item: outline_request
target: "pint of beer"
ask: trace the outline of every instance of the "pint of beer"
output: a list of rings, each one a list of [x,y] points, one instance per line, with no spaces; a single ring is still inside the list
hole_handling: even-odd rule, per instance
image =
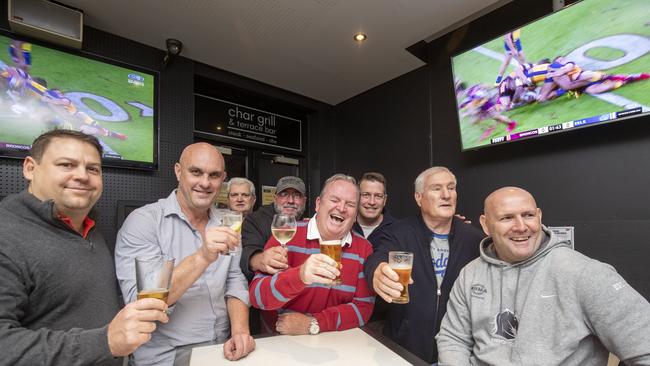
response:
[[[321,240],[320,243],[320,253],[326,255],[331,258],[337,262],[337,268],[340,270],[342,267],[341,263],[342,245],[342,240],[329,240],[325,241]],[[332,285],[339,285],[342,283],[340,275],[333,280]]]
[[[155,298],[167,302],[175,259],[160,255],[148,257],[139,257],[135,259],[136,279],[136,283],[138,294],[136,299],[149,298]]]
[[[399,275],[399,281],[402,285],[403,289],[399,297],[392,300],[393,303],[400,304],[405,304],[409,302],[409,298],[408,287],[412,269],[413,261],[413,252],[390,251],[389,254],[389,266]]]

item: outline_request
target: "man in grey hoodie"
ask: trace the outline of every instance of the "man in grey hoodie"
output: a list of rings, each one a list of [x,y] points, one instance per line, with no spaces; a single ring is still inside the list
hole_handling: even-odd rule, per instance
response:
[[[507,187],[495,191],[486,198],[484,212],[479,221],[488,237],[481,242],[479,258],[469,263],[461,272],[451,292],[446,315],[436,338],[439,355],[439,365],[607,365],[608,352],[614,353],[628,365],[650,365],[650,304],[608,265],[589,258],[571,249],[568,243],[559,239],[541,223],[542,213],[531,194],[519,188]]]

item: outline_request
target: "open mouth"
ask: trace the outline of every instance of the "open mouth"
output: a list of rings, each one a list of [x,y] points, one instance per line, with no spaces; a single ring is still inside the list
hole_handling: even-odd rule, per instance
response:
[[[330,219],[337,223],[344,223],[342,222],[346,219],[345,218],[339,215],[335,214],[331,214],[330,217]]]

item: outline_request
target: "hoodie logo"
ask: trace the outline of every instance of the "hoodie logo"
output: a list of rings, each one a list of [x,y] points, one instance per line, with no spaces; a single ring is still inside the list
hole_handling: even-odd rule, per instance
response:
[[[487,292],[487,291],[484,285],[480,284],[473,284],[471,287],[471,296],[473,297],[484,298]]]
[[[502,338],[507,340],[511,340],[515,338],[517,333],[518,325],[518,320],[513,312],[508,309],[506,309],[499,313],[495,317],[495,327],[494,334]]]

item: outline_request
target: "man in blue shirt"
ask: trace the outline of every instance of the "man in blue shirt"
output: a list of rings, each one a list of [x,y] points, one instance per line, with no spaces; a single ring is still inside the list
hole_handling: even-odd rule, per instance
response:
[[[224,356],[231,361],[244,357],[254,349],[254,341],[250,335],[248,325],[248,289],[247,282],[239,267],[241,249],[229,254],[229,250],[239,249],[240,236],[232,228],[221,226],[221,217],[212,204],[226,176],[224,158],[212,144],[198,143],[185,148],[179,161],[175,166],[175,172],[179,185],[168,197],[134,211],[128,216],[118,234],[116,246],[116,271],[125,302],[133,301],[136,297],[134,262],[136,257],[162,254],[176,259],[168,301],[172,309],[169,323],[159,325],[148,343],[132,354],[136,365],[172,365],[175,357],[175,348],[184,345],[209,341],[224,342]]]

